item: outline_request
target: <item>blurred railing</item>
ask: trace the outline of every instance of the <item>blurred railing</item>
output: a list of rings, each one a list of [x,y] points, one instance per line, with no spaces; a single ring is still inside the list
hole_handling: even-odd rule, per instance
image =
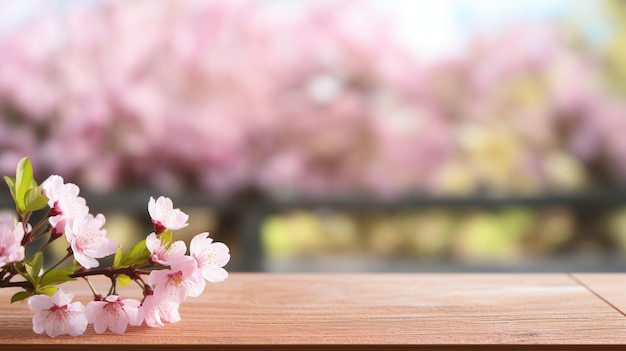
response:
[[[219,241],[236,242],[237,253],[230,265],[230,271],[268,271],[267,258],[263,249],[261,229],[264,221],[272,214],[289,211],[324,209],[364,214],[437,208],[460,210],[474,209],[485,210],[496,210],[509,207],[539,209],[557,206],[567,208],[574,212],[581,230],[592,236],[600,230],[599,218],[612,210],[626,205],[626,189],[603,189],[578,193],[564,194],[549,194],[529,196],[499,196],[477,195],[466,197],[447,197],[412,195],[391,200],[385,200],[357,196],[314,199],[268,197],[251,194],[226,200],[213,197],[201,192],[191,192],[169,195],[177,207],[206,209],[207,213],[217,213],[218,227],[211,230],[218,234],[223,226],[230,226],[229,232],[236,237],[221,237]],[[420,262],[404,259],[373,262],[365,266],[365,270],[400,271],[558,271],[572,270],[583,271],[626,271],[626,260],[607,253],[601,262],[582,262],[572,257],[562,257],[504,266],[481,264],[469,266],[461,263],[447,262]],[[106,194],[81,193],[94,213],[122,212],[145,222],[149,231],[149,218],[147,212],[147,200],[151,196],[158,196],[159,192],[147,189],[136,189]],[[328,266],[311,264],[295,260],[288,269],[293,271],[328,270]],[[3,191],[0,195],[0,208],[9,208],[13,206],[8,193]]]

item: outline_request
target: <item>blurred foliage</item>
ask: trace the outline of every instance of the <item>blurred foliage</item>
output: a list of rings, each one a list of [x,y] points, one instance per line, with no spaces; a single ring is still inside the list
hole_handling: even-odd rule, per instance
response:
[[[626,252],[626,208],[608,211],[598,227],[593,233],[581,232],[576,213],[564,205],[541,209],[510,207],[494,210],[454,210],[445,208],[388,212],[360,213],[323,210],[315,211],[289,211],[269,216],[262,227],[262,243],[268,257],[284,259],[304,258],[369,256],[392,259],[447,260],[454,262],[513,263],[535,258],[558,256],[564,254],[590,254],[586,250],[591,246],[602,249],[606,252]]]
[[[29,22],[0,38],[0,149],[0,172],[28,154],[44,173],[58,174],[88,190],[105,192],[143,185],[172,192],[203,190],[216,196],[234,197],[251,188],[272,196],[323,197],[358,193],[382,199],[417,192],[461,196],[474,193],[525,194],[580,191],[595,187],[626,185],[626,143],[620,131],[626,129],[626,103],[607,90],[602,78],[608,75],[612,85],[623,91],[626,76],[624,2],[607,2],[607,8],[614,24],[614,35],[605,50],[579,44],[560,21],[510,23],[495,31],[469,35],[461,53],[427,63],[405,43],[393,39],[393,19],[362,3],[349,1],[325,2],[299,2],[298,12],[271,11],[281,1],[268,1],[265,7],[250,1],[111,1],[61,11],[46,7]]]
[[[612,36],[605,50],[605,56],[607,71],[607,77],[611,85],[617,89],[622,95],[626,95],[626,5],[626,1],[620,0],[605,0],[605,7],[608,19],[611,26]]]
[[[479,264],[514,264],[536,259],[601,255],[626,254],[626,206],[606,212],[591,231],[585,231],[576,213],[564,205],[539,209],[520,207],[507,207],[499,209],[456,209],[442,208],[363,212],[333,210],[326,208],[314,210],[293,210],[271,214],[264,219],[260,232],[263,254],[267,259],[290,260],[337,258],[348,258],[354,260],[411,260],[417,262],[449,262]],[[186,212],[195,214],[189,227],[181,230],[177,239],[186,240],[201,231],[208,230],[213,234],[228,240],[235,255],[234,262],[243,262],[241,241],[236,240],[235,233],[217,232],[220,227],[220,218],[215,213],[203,208],[187,208]],[[105,212],[109,235],[116,238],[123,246],[145,236],[152,229],[145,222],[144,216],[117,211]],[[60,240],[52,246],[57,256],[61,257],[66,253],[67,244]]]
[[[389,198],[417,190],[441,195],[466,196],[481,193],[501,195],[580,191],[608,185],[626,185],[626,0],[606,0],[604,16],[611,29],[607,44],[598,49],[578,43],[555,22],[545,27],[513,26],[487,36],[470,38],[464,55],[428,65],[388,39],[386,24],[375,11],[364,11],[368,30],[357,33],[345,23],[344,13],[356,13],[352,5],[317,7],[304,12],[303,20],[278,21],[259,8],[224,2],[160,2],[161,7],[145,2],[110,1],[98,11],[72,12],[60,17],[50,13],[0,42],[4,56],[0,64],[0,169],[26,153],[40,159],[49,172],[61,174],[93,191],[113,191],[137,185],[174,190],[190,189],[222,194],[256,188],[276,196],[332,196],[354,192]],[[312,211],[296,210],[269,215],[261,225],[262,246],[269,257],[283,259],[370,255],[383,258],[412,258],[469,262],[509,262],[595,249],[626,254],[626,208],[607,212],[592,230],[583,229],[578,214],[568,207],[454,210],[445,208],[388,211],[382,208],[367,214],[329,209]],[[119,243],[150,232],[138,219],[115,211],[106,225]],[[189,209],[200,213],[182,235],[189,236],[216,227],[221,218],[202,209]]]

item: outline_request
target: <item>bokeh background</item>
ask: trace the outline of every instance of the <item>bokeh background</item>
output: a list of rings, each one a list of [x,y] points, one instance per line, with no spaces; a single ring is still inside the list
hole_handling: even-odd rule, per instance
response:
[[[39,181],[53,173],[79,185],[93,211],[106,214],[109,234],[128,247],[149,233],[148,196],[168,195],[190,216],[190,226],[177,235],[186,240],[203,230],[232,247],[231,271],[614,271],[626,268],[626,1],[577,0],[523,1],[450,0],[442,1],[355,1],[63,0],[0,1],[0,174],[13,174],[18,159],[30,156]],[[0,206],[10,210],[8,190],[0,190]]]

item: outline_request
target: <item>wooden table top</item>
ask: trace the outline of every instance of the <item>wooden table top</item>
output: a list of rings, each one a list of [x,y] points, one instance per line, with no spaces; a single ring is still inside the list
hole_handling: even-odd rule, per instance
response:
[[[9,299],[16,289],[0,289],[0,334],[0,351],[11,345],[45,347],[92,344],[157,345],[175,344],[196,345],[300,345],[304,346],[327,345],[391,344],[402,345],[518,345],[626,344],[626,274],[363,274],[310,274],[232,273],[224,283],[210,284],[200,297],[187,299],[180,309],[182,321],[162,328],[130,327],[123,336],[107,332],[98,336],[90,325],[82,337],[61,336],[56,338],[35,334],[32,330],[32,313],[26,303],[9,304]],[[84,281],[75,281],[63,285],[75,292],[77,299],[85,303],[90,300],[90,291]],[[133,286],[124,288],[120,295],[139,297],[139,288]],[[108,286],[106,280],[93,279],[105,291]]]

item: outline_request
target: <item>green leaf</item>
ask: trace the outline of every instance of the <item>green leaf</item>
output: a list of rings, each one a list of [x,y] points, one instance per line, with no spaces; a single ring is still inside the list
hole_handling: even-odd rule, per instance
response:
[[[4,176],[5,181],[8,186],[9,189],[12,197],[17,207],[16,189],[15,191],[16,183],[16,179],[12,177],[6,176]]]
[[[44,294],[48,296],[51,296],[58,291],[58,288],[55,286],[43,286],[37,289],[37,291],[38,294]]]
[[[47,206],[49,199],[41,193],[41,190],[36,184],[35,187],[31,188],[26,192],[25,201],[25,212],[36,211],[41,209]]]
[[[114,256],[113,267],[115,268],[119,267],[122,259],[122,252],[121,248],[118,247],[116,251]]]
[[[41,277],[40,282],[40,286],[54,285],[58,285],[68,281],[75,280],[75,278],[69,277],[68,274],[71,274],[65,269],[54,269],[47,272]]]
[[[24,300],[29,297],[33,295],[32,294],[26,291],[20,291],[16,293],[11,297],[11,303],[12,303]]]
[[[19,262],[15,262],[16,269],[18,273],[19,274],[33,284],[34,282],[28,273],[24,272],[26,271],[26,267],[25,262],[27,261],[21,261]]]
[[[142,240],[135,245],[128,254],[123,257],[120,263],[120,267],[129,266],[135,264],[146,262],[150,256],[150,252],[148,250],[146,246],[145,240]]]
[[[36,289],[39,284],[40,279],[39,272],[41,271],[43,264],[43,254],[40,252],[36,252],[30,260],[24,262],[26,268],[26,272],[29,277],[26,277]]]
[[[15,196],[16,195],[17,208],[20,213],[21,214],[25,212],[25,199],[27,191],[30,189],[33,182],[33,171],[31,163],[28,157],[23,157],[18,163],[16,171]]]
[[[127,286],[132,282],[131,278],[127,275],[123,274],[119,274],[117,277],[117,284],[121,286]]]

